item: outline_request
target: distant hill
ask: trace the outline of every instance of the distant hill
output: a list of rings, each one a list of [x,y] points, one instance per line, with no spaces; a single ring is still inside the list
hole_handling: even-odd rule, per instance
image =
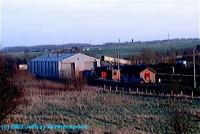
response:
[[[123,50],[124,52],[122,53],[130,53],[127,51],[134,51],[139,52],[144,48],[148,47],[158,49],[162,51],[163,50],[171,49],[172,48],[177,49],[181,49],[192,48],[199,44],[200,44],[200,39],[196,38],[192,38],[184,39],[186,38],[182,38],[180,39],[160,40],[149,41],[145,41],[127,42],[111,42],[105,43],[101,45],[92,45],[88,44],[74,43],[58,45],[47,45],[27,46],[23,46],[7,47],[3,48],[4,51],[9,52],[42,52],[46,50],[51,51],[51,50],[66,49],[70,49],[73,47],[77,47],[84,50],[93,50],[95,54],[97,54],[102,52],[100,51],[110,51],[110,49],[125,49]],[[98,50],[98,52],[96,53],[96,50]]]
[[[124,58],[130,55],[143,53],[145,48],[152,49],[153,51],[160,52],[165,52],[173,50],[182,50],[189,49],[197,47],[198,44],[200,44],[200,39],[196,38],[192,38],[194,39],[180,39],[162,40],[147,41],[127,42],[119,42],[121,43],[116,42],[106,43],[102,45],[98,45],[94,46],[93,45],[86,47],[85,47],[82,49],[85,53],[97,56],[97,57],[101,57],[103,55],[111,56],[112,57],[116,57],[118,52],[120,53],[120,57]]]
[[[188,43],[192,44],[196,44],[200,43],[200,39],[196,38],[187,38],[189,39],[181,38],[182,39],[177,38],[177,39],[164,40],[160,40],[146,41],[129,42],[128,41],[124,42],[119,42],[121,43],[117,42],[111,42],[105,43],[103,44],[108,46],[111,45],[151,45],[162,44],[160,45],[164,44],[162,45],[167,44],[181,44],[179,43],[183,44]]]
[[[47,50],[51,50],[62,49],[71,49],[72,47],[76,47],[75,46],[80,48],[83,47],[89,46],[90,44],[73,43],[72,43],[70,44],[54,45],[45,45],[29,46],[21,46],[7,47],[3,48],[4,51],[9,52],[39,52]]]

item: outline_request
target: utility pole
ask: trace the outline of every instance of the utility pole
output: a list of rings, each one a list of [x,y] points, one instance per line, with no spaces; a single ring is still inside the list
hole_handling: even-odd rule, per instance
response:
[[[174,67],[175,68],[174,66],[170,67],[172,68],[171,80],[172,84],[172,91],[174,88],[174,82],[173,78],[175,71]]]
[[[120,70],[119,63],[119,50],[117,55],[118,61],[118,70]]]
[[[120,80],[120,68],[119,59],[120,55],[119,54],[121,42],[120,44],[120,37],[119,39],[119,49],[117,54],[118,64],[117,62],[118,74],[117,72],[118,76],[118,80]]]
[[[170,34],[168,32],[168,42],[170,38]]]
[[[119,64],[119,56],[120,44],[121,46],[120,41],[120,37],[119,40],[119,50],[117,52],[117,58],[118,62],[117,60],[118,64],[117,62],[118,70],[120,69]]]
[[[0,42],[0,51],[3,52],[2,46],[2,42]]]
[[[196,88],[196,72],[195,59],[195,47],[193,50],[193,63],[194,75],[194,88]]]
[[[168,43],[169,45],[170,34],[168,32]]]
[[[89,45],[91,45],[92,41],[90,37],[89,40]]]
[[[175,73],[175,69],[173,65],[172,67],[172,73],[174,74]]]
[[[119,37],[119,49],[121,46],[121,41]]]

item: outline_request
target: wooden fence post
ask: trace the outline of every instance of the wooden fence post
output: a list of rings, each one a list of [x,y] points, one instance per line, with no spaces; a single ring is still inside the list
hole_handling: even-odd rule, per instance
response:
[[[129,93],[131,93],[131,88],[129,88]]]
[[[192,92],[192,99],[194,97],[193,90]]]

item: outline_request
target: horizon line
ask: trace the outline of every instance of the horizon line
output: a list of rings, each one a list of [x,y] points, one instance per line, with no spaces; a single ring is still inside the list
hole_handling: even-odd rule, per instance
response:
[[[120,39],[119,37],[118,41],[114,42],[106,42],[100,43],[96,44],[98,43],[91,44],[88,42],[83,43],[79,42],[75,42],[61,43],[55,44],[57,43],[52,44],[54,43],[50,44],[52,43],[44,44],[28,45],[20,45],[6,46],[4,47],[2,42],[0,42],[0,49],[5,48],[20,47],[29,47],[40,46],[55,45],[59,46],[60,45],[67,45],[78,44],[85,45],[83,44],[93,46],[106,45],[106,43],[120,44],[120,43],[124,44],[123,43],[130,43],[143,42],[147,42],[160,41],[175,40],[180,40],[184,39],[186,40],[195,39],[199,39],[200,41],[200,38],[199,37],[195,37],[191,38],[192,37],[188,38],[184,38],[180,37],[182,38],[175,38],[167,39],[163,39],[147,40],[142,40],[144,41],[140,40],[138,40],[131,42],[133,41],[124,41],[122,42],[121,39],[119,43],[119,39]]]

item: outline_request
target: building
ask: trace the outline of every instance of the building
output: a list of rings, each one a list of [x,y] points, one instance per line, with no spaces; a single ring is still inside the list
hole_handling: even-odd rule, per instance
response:
[[[185,61],[181,60],[176,60],[176,64],[181,65],[185,65],[183,66],[187,67],[187,61],[183,60]]]
[[[69,53],[67,54],[46,54],[31,60],[28,63],[28,69],[30,72],[38,77],[49,78],[68,78],[79,77],[82,73],[82,71],[87,70],[91,70],[95,68],[100,66],[100,60],[96,58],[79,53]]]
[[[107,56],[103,56],[102,55],[101,60],[105,62],[109,62],[113,64],[117,64],[118,63],[124,65],[131,65],[131,61],[129,60],[122,59],[118,58],[120,59],[116,58]]]
[[[19,70],[21,70],[26,71],[27,69],[27,64],[19,64]]]
[[[142,79],[147,83],[155,83],[156,81],[155,82],[156,78],[156,72],[152,69],[148,67],[146,68],[140,72],[140,78],[144,78]]]
[[[120,70],[116,69],[113,69],[112,72],[112,80],[119,81],[120,79]]]
[[[129,66],[125,66],[121,67],[121,77],[122,75],[121,79],[126,81],[130,81],[134,83],[138,83],[142,82],[149,83],[155,83],[156,81],[156,71],[155,71],[149,67],[136,65],[133,65]]]

